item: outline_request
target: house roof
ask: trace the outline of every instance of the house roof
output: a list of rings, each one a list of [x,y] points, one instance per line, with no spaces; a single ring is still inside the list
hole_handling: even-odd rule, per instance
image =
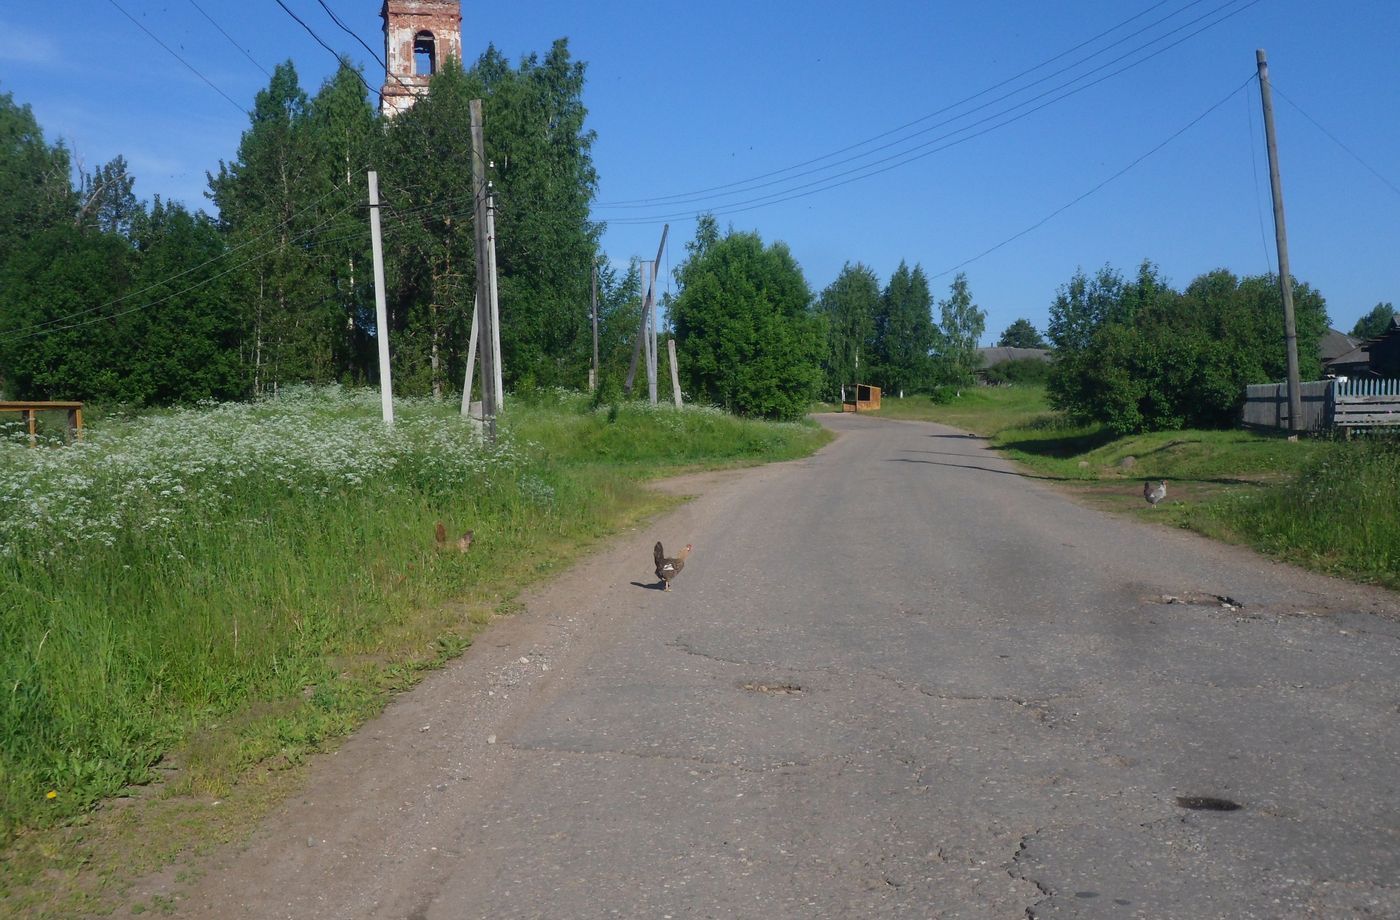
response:
[[[1367,346],[1363,344],[1333,358],[1324,360],[1324,366],[1330,369],[1339,366],[1364,366],[1369,364],[1369,352]]]
[[[1008,347],[997,346],[993,347],[979,348],[978,352],[982,355],[984,367],[990,367],[1013,360],[1033,359],[1049,362],[1051,358],[1051,352],[1047,349]]]
[[[1319,342],[1319,354],[1321,361],[1325,364],[1339,358],[1355,349],[1361,344],[1360,340],[1347,335],[1335,329],[1329,329]]]

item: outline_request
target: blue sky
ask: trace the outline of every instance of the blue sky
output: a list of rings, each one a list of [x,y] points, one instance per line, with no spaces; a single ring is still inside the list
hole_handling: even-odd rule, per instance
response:
[[[958,3],[908,0],[650,3],[562,0],[489,4],[464,1],[464,45],[470,58],[492,43],[513,60],[566,35],[576,58],[589,63],[586,96],[601,182],[596,217],[610,222],[604,245],[614,262],[653,257],[663,220],[671,222],[670,266],[681,259],[698,210],[791,247],[815,292],[831,282],[846,261],[867,263],[885,280],[902,259],[925,266],[939,298],[963,262],[975,300],[988,312],[988,340],[1022,315],[1043,329],[1054,290],[1076,270],[1110,263],[1128,273],[1149,257],[1177,287],[1213,267],[1249,274],[1271,270],[1273,235],[1257,84],[1249,83],[1256,48],[1267,48],[1275,89],[1284,184],[1294,273],[1324,292],[1334,324],[1346,330],[1378,301],[1400,302],[1400,75],[1393,45],[1400,28],[1397,0],[1168,0],[984,0]],[[167,53],[107,0],[70,0],[45,6],[0,0],[0,90],[32,105],[49,138],[63,138],[89,168],[125,154],[143,197],[159,194],[204,207],[205,172],[233,156],[248,116]],[[272,0],[194,0],[158,0],[116,0],[234,101],[248,107],[274,63],[291,58],[311,92],[332,72],[336,61]],[[383,82],[377,64],[311,0],[284,0],[332,46],[364,64],[371,84]],[[1123,55],[1123,59],[1066,90],[1139,61],[1136,66],[1035,112],[1008,108]],[[378,0],[326,0],[373,48],[383,49]],[[1121,29],[947,113],[926,118],[1126,22]],[[1112,177],[1199,118],[1194,126],[1120,176],[1022,237],[1006,242]],[[1033,88],[901,143],[901,139],[1039,80]],[[913,147],[1004,110],[1008,114],[916,151]],[[802,196],[741,211],[761,195]],[[1362,164],[1299,112],[1300,108],[1361,159]],[[925,157],[874,164],[908,149]],[[1056,78],[1050,73],[1103,51]],[[769,186],[733,185],[762,175]],[[1224,19],[1173,48],[1163,47]]]

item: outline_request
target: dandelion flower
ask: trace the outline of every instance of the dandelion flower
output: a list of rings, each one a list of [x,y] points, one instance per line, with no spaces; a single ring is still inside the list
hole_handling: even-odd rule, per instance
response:
[[[58,794],[56,790],[51,790],[46,794],[46,799],[53,800],[57,798]]]

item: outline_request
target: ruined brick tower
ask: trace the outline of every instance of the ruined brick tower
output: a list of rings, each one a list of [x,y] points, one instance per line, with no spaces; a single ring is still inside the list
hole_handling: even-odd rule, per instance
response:
[[[418,97],[426,93],[429,80],[449,58],[462,59],[461,26],[462,19],[459,0],[385,0],[381,13],[385,31],[387,72],[381,94],[381,113],[390,118],[411,108]]]

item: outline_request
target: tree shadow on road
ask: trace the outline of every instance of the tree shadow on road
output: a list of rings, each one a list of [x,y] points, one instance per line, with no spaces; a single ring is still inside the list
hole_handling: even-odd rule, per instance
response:
[[[940,461],[909,458],[887,458],[885,462],[895,462],[932,465],[992,473],[1022,478],[1061,482],[1072,481],[1067,477],[1042,475],[1012,470],[1006,470],[968,464],[959,464]],[[952,455],[956,456],[967,456],[965,455]]]

